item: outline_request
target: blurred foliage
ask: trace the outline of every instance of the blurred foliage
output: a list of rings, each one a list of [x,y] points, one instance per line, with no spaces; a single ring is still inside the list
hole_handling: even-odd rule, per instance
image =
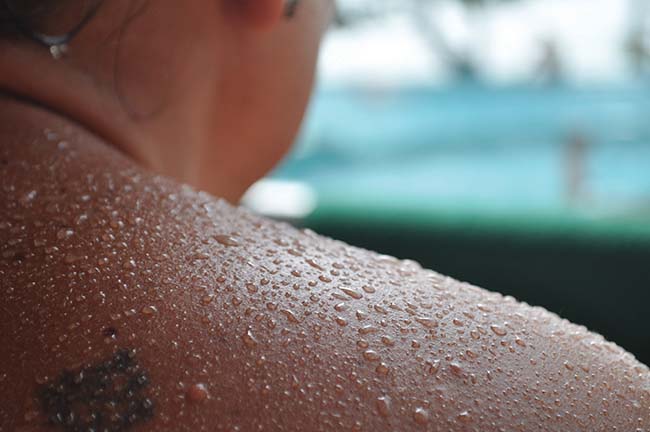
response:
[[[435,55],[444,59],[452,76],[460,80],[476,80],[479,75],[478,67],[472,53],[451,44],[435,18],[435,6],[444,3],[440,0],[339,0],[334,23],[340,28],[352,27],[366,21],[380,19],[394,13],[400,13],[410,17],[424,40],[428,43]],[[650,78],[650,0],[626,0],[631,14],[628,33],[621,48],[625,53],[631,70],[637,77]],[[542,41],[541,51],[545,54],[540,66],[540,75],[548,76],[546,81],[554,83],[561,81],[563,64],[558,56],[559,48],[552,39]],[[521,2],[521,0],[455,0],[463,5],[472,28],[481,27],[471,23],[482,19],[482,13],[491,7],[507,3]],[[475,37],[482,37],[478,33]]]
[[[442,31],[431,12],[433,7],[441,2],[437,0],[386,0],[380,1],[344,0],[339,2],[335,18],[335,24],[339,27],[349,27],[367,20],[382,18],[389,14],[398,12],[410,16],[423,39],[431,48],[435,55],[443,58],[448,66],[451,76],[460,81],[475,81],[480,73],[471,53],[453,46]],[[469,15],[476,20],[481,18],[475,16],[488,7],[499,4],[517,2],[521,0],[456,0],[464,5]]]
[[[399,11],[412,10],[420,11],[441,2],[438,0],[400,0],[366,1],[360,0],[354,1],[344,0],[339,2],[336,15],[336,24],[343,27],[355,24],[362,20],[375,18],[383,16],[388,13]],[[477,9],[497,4],[521,1],[519,0],[457,0],[469,9]]]

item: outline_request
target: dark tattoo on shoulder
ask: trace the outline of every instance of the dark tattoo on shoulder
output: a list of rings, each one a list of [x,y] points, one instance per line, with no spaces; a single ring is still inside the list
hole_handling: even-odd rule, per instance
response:
[[[109,359],[99,364],[72,371],[65,371],[56,379],[39,387],[38,398],[50,424],[65,432],[116,432],[125,431],[135,424],[151,419],[154,413],[154,402],[146,396],[145,390],[149,382],[147,374],[138,364],[134,350],[120,350]]]

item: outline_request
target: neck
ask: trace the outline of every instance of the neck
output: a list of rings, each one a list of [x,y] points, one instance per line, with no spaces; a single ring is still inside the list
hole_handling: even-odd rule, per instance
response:
[[[0,70],[0,92],[12,99],[44,109],[51,113],[83,128],[114,146],[140,164],[150,167],[151,163],[142,145],[137,144],[145,142],[146,138],[137,131],[132,121],[123,114],[113,99],[99,97],[101,91],[88,75],[83,74],[63,62],[58,62],[51,58],[46,50],[41,51],[39,47],[27,47],[22,45],[4,44],[0,46],[0,56],[3,60],[3,66]]]
[[[150,118],[139,116],[125,109],[124,102],[114,95],[112,88],[103,88],[76,67],[67,63],[68,59],[61,61],[52,60],[47,51],[37,51],[40,47],[24,49],[0,44],[0,59],[4,60],[0,73],[0,123],[12,124],[9,114],[13,107],[19,107],[18,113],[26,113],[25,106],[50,115],[54,124],[61,124],[61,119],[73,126],[84,130],[98,138],[106,145],[113,148],[144,169],[202,188],[206,185],[216,185],[208,192],[233,202],[238,202],[242,187],[226,176],[218,177],[221,164],[212,165],[208,180],[201,177],[207,175],[199,170],[201,154],[200,149],[191,147],[206,141],[199,133],[210,120],[187,107],[183,109],[182,101],[164,102],[173,105],[174,109],[168,109],[164,106],[159,112],[154,112]],[[49,124],[38,124],[39,129],[49,128]],[[42,120],[48,118],[38,116]]]
[[[88,71],[82,62],[73,57],[54,61],[47,50],[35,45],[0,43],[0,57],[3,63],[0,73],[0,92],[22,102],[42,108],[72,123],[85,129],[130,158],[140,166],[190,184],[197,184],[197,153],[189,147],[204,140],[198,133],[205,129],[202,123],[204,119],[189,107],[184,110],[182,100],[167,101],[164,96],[151,103],[147,93],[138,96],[138,85],[127,87],[128,95],[135,94],[139,97],[125,99],[125,94],[117,89],[116,83],[102,77],[102,73]]]

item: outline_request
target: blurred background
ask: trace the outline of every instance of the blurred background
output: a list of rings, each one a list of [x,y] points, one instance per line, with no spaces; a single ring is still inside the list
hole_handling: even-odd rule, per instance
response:
[[[646,0],[340,0],[336,20],[324,45],[315,97],[300,137],[292,152],[274,173],[251,188],[243,202],[256,211],[356,245],[420,262],[423,266],[548,309],[600,333],[631,351],[642,361],[650,365],[650,93],[650,2]]]

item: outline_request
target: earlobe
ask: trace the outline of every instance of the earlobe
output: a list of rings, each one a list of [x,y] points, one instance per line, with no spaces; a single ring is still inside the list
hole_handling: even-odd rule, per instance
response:
[[[234,0],[238,5],[240,16],[244,22],[257,29],[267,29],[272,27],[280,21],[285,13],[285,6],[286,0]]]

